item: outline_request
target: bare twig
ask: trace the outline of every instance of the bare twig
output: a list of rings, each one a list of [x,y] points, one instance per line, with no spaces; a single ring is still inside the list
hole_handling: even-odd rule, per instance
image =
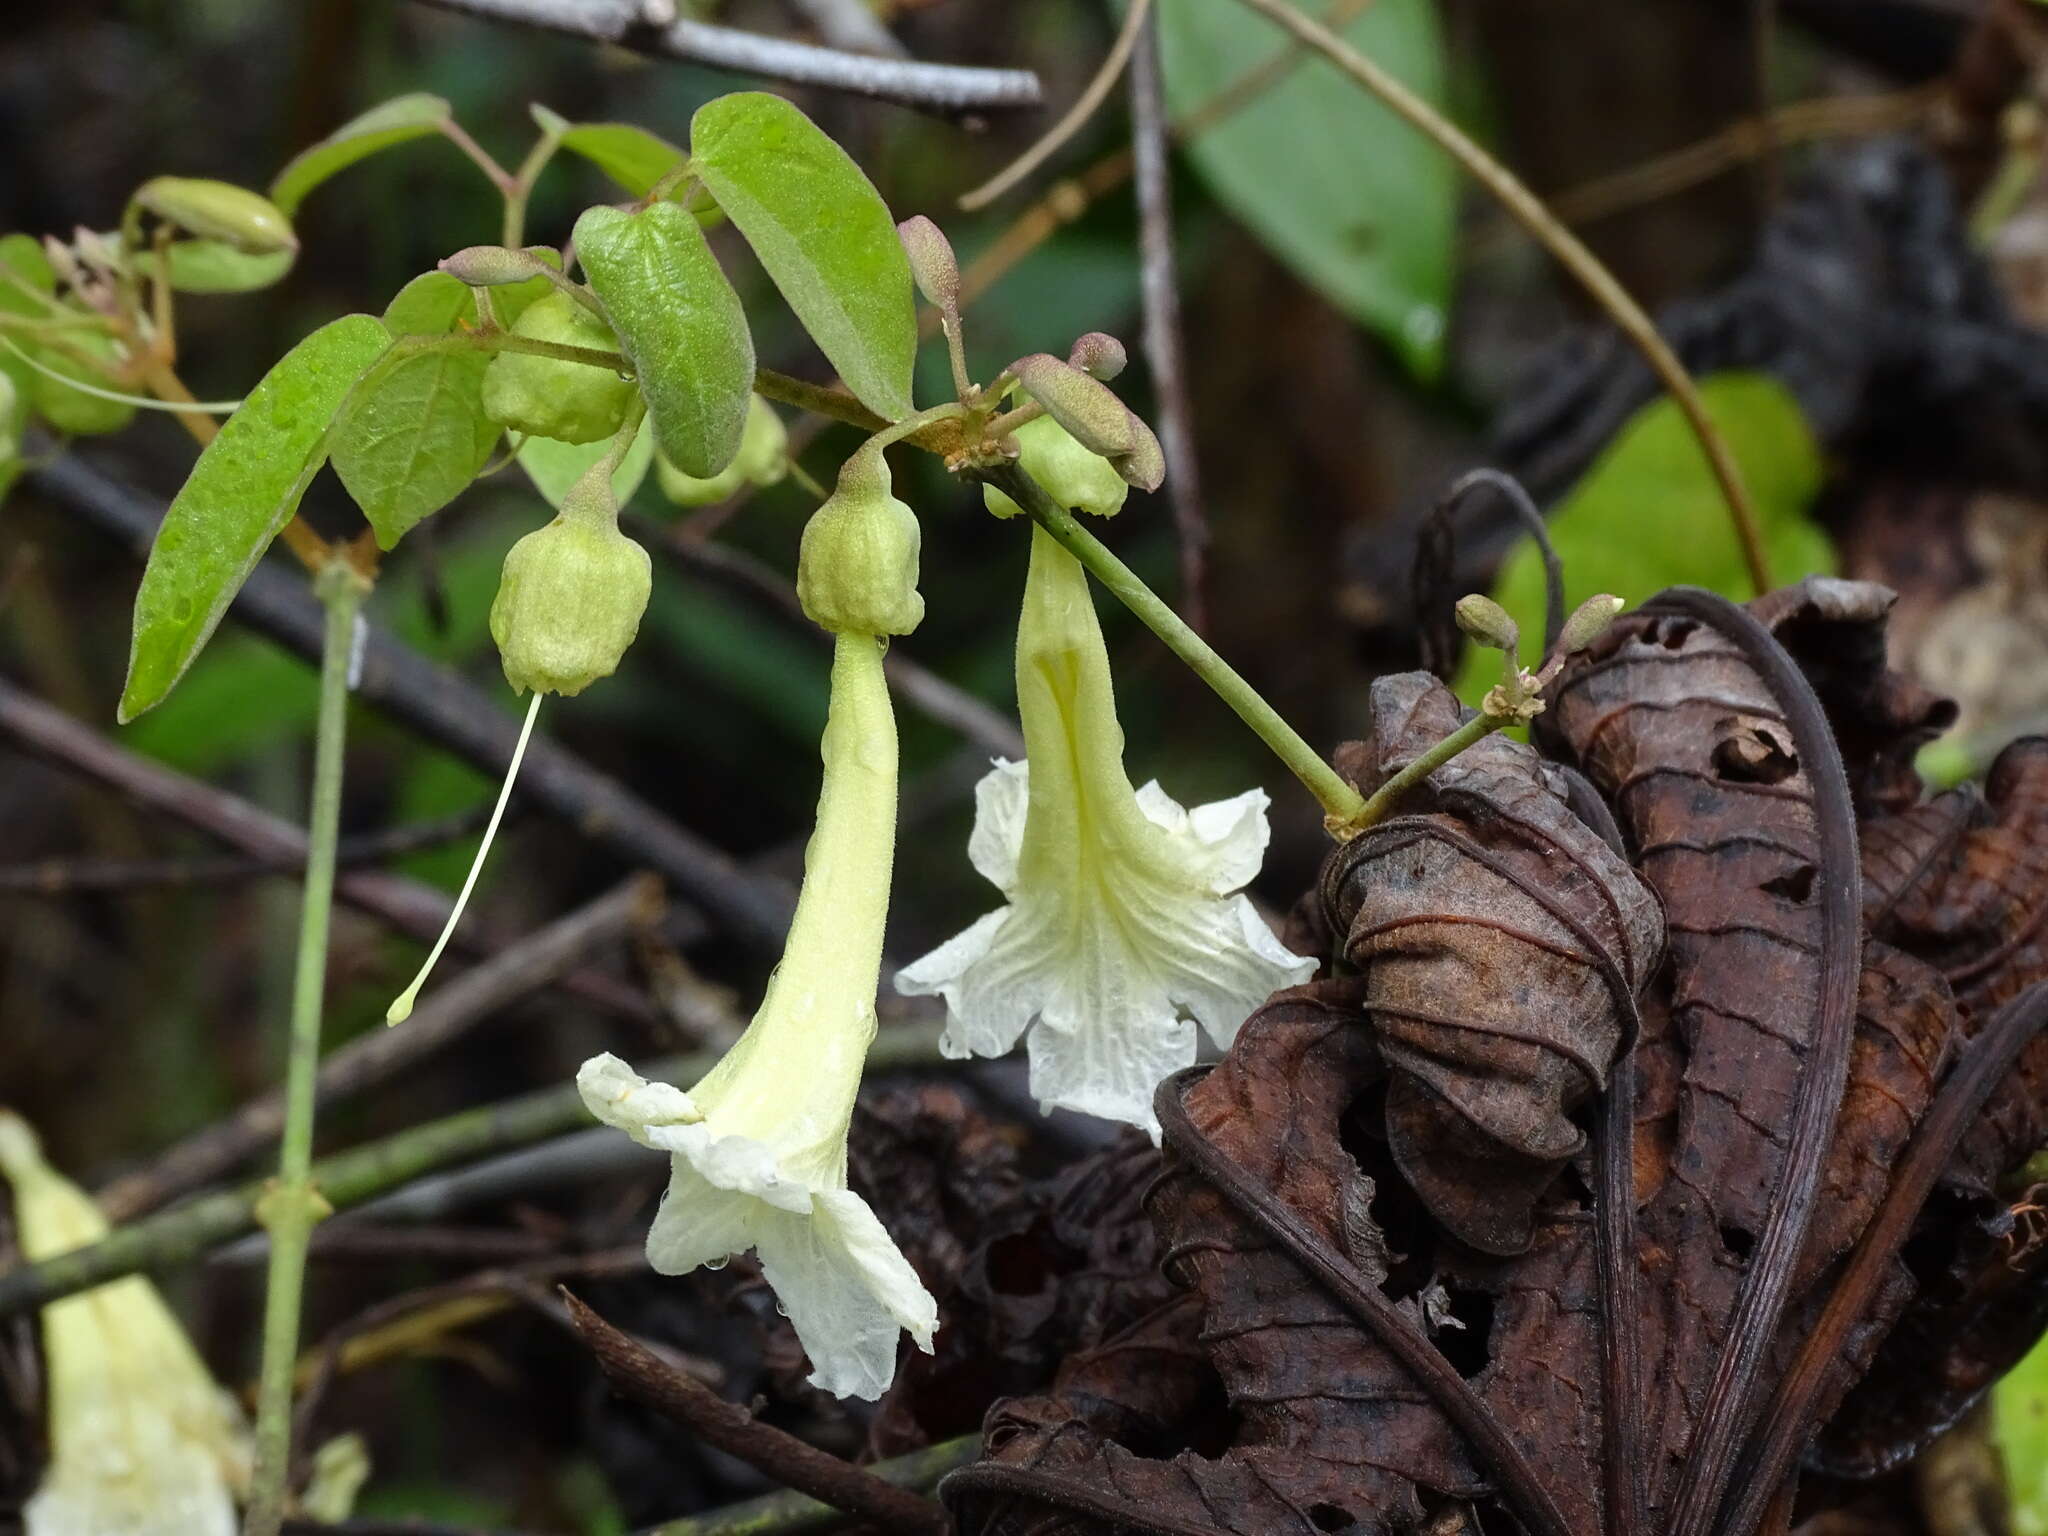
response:
[[[320,1064],[315,1090],[322,1107],[386,1080],[404,1067],[459,1040],[504,1007],[540,987],[593,950],[623,934],[659,902],[658,881],[638,875],[438,988],[401,1027],[371,1031],[331,1052]],[[268,1145],[283,1125],[282,1096],[273,1090],[151,1159],[145,1168],[110,1185],[97,1196],[110,1218],[119,1222],[160,1206],[232,1168]]]
[[[238,797],[142,758],[5,681],[0,679],[0,732],[42,756],[110,787],[137,804],[161,812],[283,870],[296,872],[304,866],[306,843],[304,830]],[[431,942],[444,924],[451,904],[444,893],[419,881],[376,869],[341,873],[335,887],[339,898],[417,939]],[[615,1013],[646,1022],[656,1017],[645,998],[602,973],[580,970],[562,978],[563,987]],[[492,935],[479,924],[457,934],[456,948],[480,956],[498,947]]]
[[[428,1173],[587,1126],[590,1120],[573,1081],[451,1115],[317,1161],[313,1169],[314,1184],[335,1210],[346,1209]],[[103,1240],[38,1263],[0,1267],[0,1316],[35,1307],[127,1274],[186,1261],[255,1228],[254,1210],[267,1185],[258,1182],[195,1200],[174,1209],[115,1229]],[[940,1065],[937,1027],[903,1026],[880,1033],[869,1055],[869,1072]],[[656,1061],[648,1074],[666,1081],[694,1082],[715,1063],[715,1054],[706,1052]]]
[[[961,306],[968,307],[1060,227],[1079,218],[1092,201],[1108,194],[1133,174],[1134,152],[1127,146],[1110,151],[1073,177],[1056,182],[1037,202],[1030,206],[971,262],[962,275]],[[1234,77],[1170,124],[1168,133],[1175,145],[1186,145],[1284,81],[1311,54],[1305,45],[1291,37],[1265,58]],[[1335,0],[1323,13],[1328,26],[1341,29],[1370,6],[1374,0]],[[936,324],[935,312],[926,311],[926,318]]]
[[[615,1390],[684,1425],[709,1445],[745,1461],[778,1483],[800,1491],[881,1528],[908,1536],[948,1536],[950,1521],[941,1507],[755,1418],[744,1406],[726,1401],[697,1380],[667,1363],[632,1337],[612,1326],[563,1287],[560,1292],[576,1329]]]
[[[795,1491],[780,1491],[700,1514],[669,1521],[646,1532],[642,1536],[800,1536],[844,1527],[844,1516],[837,1510]],[[867,1472],[900,1488],[928,1490],[947,1474],[978,1459],[982,1439],[977,1432],[868,1466]]]
[[[121,891],[215,883],[296,873],[297,865],[253,856],[201,856],[157,858],[54,858],[0,867],[0,891],[52,896],[91,891]],[[378,864],[466,837],[480,830],[488,807],[478,807],[458,814],[341,839],[337,854],[338,866],[345,869]]]
[[[430,5],[500,23],[525,26],[620,46],[654,56],[688,61],[793,84],[815,86],[946,114],[980,113],[1036,107],[1042,100],[1041,84],[1033,71],[948,65],[849,53],[688,19],[673,20],[664,26],[647,26],[640,0],[424,0]]]
[[[1209,531],[1204,510],[1183,339],[1177,275],[1166,120],[1155,17],[1148,17],[1132,54],[1127,85],[1131,112],[1136,199],[1139,210],[1144,350],[1158,406],[1159,434],[1168,472],[1167,483],[1178,538],[1183,617],[1198,634],[1206,631],[1205,560]]]
[[[1582,241],[1578,240],[1521,181],[1427,102],[1337,34],[1283,0],[1239,0],[1316,51],[1445,152],[1476,181],[1574,277],[1644,357],[1686,419],[1721,489],[1752,584],[1759,593],[1769,590],[1771,579],[1754,510],[1738,467],[1687,370],[1637,302]]]
[[[992,202],[1025,179],[1085,125],[1107,97],[1124,68],[1149,14],[1151,0],[1132,0],[1110,50],[1082,92],[1060,119],[1041,137],[994,176],[957,199],[959,208],[974,212]]]
[[[568,821],[631,867],[648,867],[728,930],[764,953],[779,953],[794,899],[787,885],[750,876],[730,858],[552,739],[540,736],[529,747],[519,786],[520,795]],[[373,623],[364,627],[356,696],[493,777],[502,774],[518,735],[519,721],[453,670],[428,661]],[[143,555],[152,539],[163,508],[75,457],[67,454],[30,472],[35,486]],[[302,583],[268,566],[258,566],[236,596],[233,615],[303,657],[318,655],[320,611]],[[431,928],[437,932],[446,908],[438,908]]]

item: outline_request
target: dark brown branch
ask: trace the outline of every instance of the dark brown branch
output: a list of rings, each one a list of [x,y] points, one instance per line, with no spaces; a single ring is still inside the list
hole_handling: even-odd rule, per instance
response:
[[[503,24],[523,26],[620,46],[653,56],[692,62],[797,85],[809,85],[950,115],[1033,108],[1042,102],[1042,87],[1033,71],[950,65],[849,53],[688,19],[652,27],[639,0],[424,0],[433,6]]]
[[[1134,181],[1140,222],[1143,347],[1157,403],[1159,435],[1168,471],[1167,488],[1178,534],[1182,616],[1197,633],[1207,632],[1205,558],[1210,538],[1201,489],[1178,290],[1168,148],[1169,129],[1163,97],[1155,12],[1146,17],[1130,61],[1127,85],[1132,121]]]
[[[680,895],[703,907],[712,920],[763,953],[779,953],[794,898],[786,884],[748,875],[735,861],[545,734],[534,735],[518,785],[521,796],[567,821],[632,867],[652,868]],[[356,696],[495,779],[504,772],[518,735],[519,721],[452,669],[428,661],[376,625],[366,625]],[[142,557],[152,540],[163,508],[72,455],[64,455],[30,472],[35,488],[75,511]],[[318,657],[322,610],[303,582],[280,569],[259,565],[242,588],[230,610],[235,617],[305,659]]]
[[[0,867],[0,891],[52,896],[84,892],[112,892],[230,882],[298,872],[298,864],[251,856],[201,856],[156,858],[56,858]],[[482,805],[456,815],[341,839],[337,852],[337,866],[346,869],[381,863],[466,837],[481,830],[491,807]]]
[[[296,871],[305,865],[305,834],[300,828],[240,798],[138,756],[0,678],[0,733],[63,767],[96,780],[142,806],[159,811],[281,869]],[[375,869],[341,873],[334,886],[338,898],[422,942],[431,942],[439,933],[453,904],[445,894],[422,882]],[[562,986],[590,1002],[643,1023],[657,1018],[647,999],[602,973],[581,970],[562,978]],[[463,954],[481,956],[499,947],[482,924],[472,921],[457,929],[450,946]]]
[[[433,990],[402,1026],[371,1031],[329,1053],[320,1063],[316,1089],[321,1107],[369,1088],[428,1055],[448,1047],[508,1005],[550,981],[593,950],[627,932],[634,923],[649,919],[660,900],[658,883],[648,876],[637,876]],[[234,1113],[152,1158],[147,1167],[108,1186],[97,1198],[111,1219],[119,1222],[160,1206],[212,1179],[269,1146],[283,1128],[284,1108],[281,1091],[268,1091]]]
[[[951,1526],[939,1505],[894,1486],[779,1429],[757,1421],[747,1409],[722,1398],[604,1320],[564,1288],[560,1291],[578,1332],[617,1391],[686,1426],[707,1443],[745,1461],[775,1481],[902,1536],[946,1536]]]

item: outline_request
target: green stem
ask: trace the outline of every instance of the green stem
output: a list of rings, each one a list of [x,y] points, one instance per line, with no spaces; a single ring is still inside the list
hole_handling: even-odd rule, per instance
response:
[[[525,216],[531,192],[540,174],[559,147],[561,140],[559,132],[547,131],[541,135],[520,165],[504,195],[504,212],[502,230],[502,244],[515,249],[523,245]]]
[[[1099,582],[1146,624],[1179,658],[1189,665],[1274,753],[1317,799],[1331,827],[1348,824],[1364,809],[1364,800],[1237,672],[1136,575],[1017,465],[1003,465],[984,471],[985,478],[1023,507],[1046,533],[1077,557]]]
[[[256,1427],[256,1461],[244,1536],[277,1536],[283,1516],[289,1468],[293,1371],[298,1349],[303,1281],[309,1236],[326,1209],[311,1177],[316,1082],[341,794],[350,659],[368,583],[344,561],[329,561],[316,578],[314,586],[326,609],[313,785],[285,1083],[285,1117],[277,1181],[258,1204],[257,1216],[271,1235]]]
[[[863,405],[849,391],[818,385],[766,368],[756,371],[754,390],[766,398],[871,431],[881,430],[891,425],[887,420]]]
[[[1514,723],[1514,717],[1481,713],[1433,745],[1390,778],[1364,802],[1361,809],[1338,829],[1339,835],[1348,840],[1381,821],[1407,791],[1441,766],[1490,734]]]

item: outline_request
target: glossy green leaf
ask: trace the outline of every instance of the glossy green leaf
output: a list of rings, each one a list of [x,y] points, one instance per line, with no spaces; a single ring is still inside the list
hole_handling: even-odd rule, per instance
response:
[[[252,254],[220,241],[192,239],[175,242],[167,248],[167,263],[171,288],[184,293],[229,294],[255,291],[274,285],[292,269],[297,253],[290,250]],[[157,264],[155,251],[137,253],[135,266],[144,274],[153,274]]]
[[[397,97],[365,112],[298,154],[282,169],[269,188],[269,199],[288,215],[294,214],[308,193],[330,177],[368,157],[389,148],[437,132],[453,115],[447,100],[424,92]]]
[[[1611,592],[1633,605],[1675,583],[1705,587],[1742,600],[1753,594],[1724,499],[1694,435],[1674,402],[1662,397],[1634,414],[1548,520],[1551,537],[1563,567],[1568,609],[1592,595]],[[1787,583],[1835,568],[1828,537],[1805,515],[1824,479],[1820,449],[1794,398],[1765,374],[1728,373],[1704,378],[1699,385],[1709,413],[1729,444],[1753,500],[1773,581]],[[1502,564],[1492,594],[1522,628],[1525,664],[1534,665],[1544,623],[1542,567],[1533,542],[1523,539]],[[1500,676],[1500,654],[1469,649],[1455,691],[1473,705]]]
[[[337,416],[329,448],[336,472],[371,524],[381,548],[388,550],[419,521],[446,505],[475,479],[499,438],[499,429],[482,411],[482,386],[491,355],[480,351],[452,350],[388,355],[355,382]],[[413,279],[389,304],[383,322],[392,336],[442,335],[476,319],[473,291],[445,273],[432,272]]]
[[[917,339],[912,278],[893,218],[871,182],[850,157],[791,103],[778,96],[750,91],[720,97],[696,111],[691,130],[692,166],[755,252],[787,302],[851,391],[873,410],[893,420],[909,415]]]
[[[755,366],[753,346],[744,311],[694,219],[674,203],[659,203],[631,215],[603,205],[586,210],[574,228],[575,247],[591,287],[602,300],[626,355],[632,360],[660,449],[683,472],[707,478],[725,467],[738,451],[751,396]]]
[[[1297,274],[1341,309],[1389,341],[1416,373],[1429,378],[1439,370],[1453,279],[1456,179],[1449,159],[1327,61],[1311,58],[1295,66],[1281,82],[1194,139],[1186,152],[1217,198]],[[1177,114],[1188,111],[1248,68],[1287,46],[1287,34],[1251,10],[1228,0],[1192,0],[1160,6],[1158,25],[1169,107]],[[1378,0],[1344,28],[1346,39],[1436,106],[1444,105],[1446,66],[1434,0]],[[1289,0],[1313,16],[1321,0]]]
[[[577,445],[541,437],[527,437],[516,454],[523,469],[550,505],[559,508],[568,490],[610,447],[609,440]],[[613,491],[620,506],[626,505],[642,483],[653,461],[654,440],[651,417],[644,421],[612,477]]]
[[[583,124],[572,123],[538,103],[532,107],[532,116],[543,130],[555,134],[561,147],[585,157],[633,197],[644,197],[660,179],[686,160],[686,152],[656,135],[632,124],[614,122]]]
[[[321,460],[328,424],[352,385],[389,345],[389,335],[379,320],[355,314],[329,323],[299,343],[265,374],[203,452],[160,525],[137,595],[129,669],[118,716],[124,723],[163,699],[200,650],[255,564],[292,515]]]

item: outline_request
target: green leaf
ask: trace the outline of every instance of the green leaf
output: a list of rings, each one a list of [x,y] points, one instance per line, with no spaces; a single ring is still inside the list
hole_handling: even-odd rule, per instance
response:
[[[1994,1386],[1991,1405],[1992,1437],[2000,1451],[2010,1507],[2012,1536],[2048,1536],[2048,1339],[2037,1343],[2025,1358]]]
[[[644,129],[624,123],[573,124],[538,103],[530,110],[542,130],[556,135],[561,147],[585,157],[633,197],[644,198],[658,180],[683,163],[687,156],[683,150]]]
[[[526,438],[517,453],[519,462],[543,497],[558,510],[570,487],[610,448],[610,439],[584,444],[570,444],[554,439],[535,436]],[[642,425],[612,478],[614,493],[620,507],[626,505],[642,483],[652,463],[654,443],[651,416]]]
[[[39,318],[46,313],[30,294],[52,295],[55,289],[55,276],[39,243],[27,234],[13,233],[0,237],[0,313]],[[0,348],[0,370],[14,385],[13,421],[7,426],[16,431],[28,412],[39,377],[28,361],[11,349]],[[33,345],[8,333],[23,353],[36,354]],[[18,452],[7,475],[10,482],[20,466]]]
[[[1453,276],[1456,182],[1449,158],[1328,62],[1314,57],[1295,66],[1284,80],[1194,139],[1187,154],[1218,200],[1309,285],[1392,345],[1416,374],[1429,379],[1439,371]],[[1222,0],[1161,5],[1158,23],[1168,105],[1176,115],[1190,110],[1254,63],[1287,46],[1287,34],[1248,8]],[[1378,0],[1343,29],[1347,40],[1440,109],[1444,105],[1446,66],[1434,0]],[[1289,0],[1311,15],[1321,10],[1320,0]]]
[[[1725,501],[1696,439],[1675,403],[1666,396],[1642,408],[1626,423],[1549,519],[1549,532],[1564,570],[1567,610],[1598,592],[1620,596],[1633,606],[1672,584],[1696,584],[1741,600],[1753,595]],[[1829,539],[1805,514],[1824,480],[1820,448],[1791,394],[1763,374],[1730,373],[1706,377],[1699,385],[1709,413],[1729,444],[1754,503],[1773,580],[1784,583],[1835,568]],[[1534,541],[1523,539],[1502,563],[1492,595],[1520,625],[1529,666],[1543,631],[1543,580]],[[1469,649],[1455,687],[1459,697],[1474,705],[1499,678],[1499,654]]]
[[[723,96],[698,109],[691,124],[692,165],[732,223],[740,229],[796,315],[857,398],[885,417],[898,420],[912,412],[911,381],[917,342],[912,277],[892,216],[872,184],[851,158],[791,103],[772,94],[749,92]]]
[[[683,472],[707,478],[724,468],[738,451],[751,396],[756,362],[744,310],[693,218],[676,204],[663,202],[631,215],[604,205],[586,210],[574,228],[575,247],[591,287],[603,302],[625,353],[632,361],[663,454]]]
[[[371,524],[381,548],[389,550],[419,521],[446,505],[475,479],[499,438],[499,429],[482,411],[482,387],[490,354],[469,350],[438,350],[409,354],[391,353],[357,380],[340,409],[329,448],[336,472]],[[413,279],[390,303],[383,322],[393,336],[444,334],[476,318],[473,291],[445,273],[432,272]]]
[[[396,97],[358,116],[292,159],[275,178],[269,190],[270,200],[289,216],[295,212],[308,193],[325,180],[365,158],[402,143],[440,131],[453,112],[447,100],[424,92]]]
[[[161,701],[196,656],[259,558],[294,512],[321,460],[328,424],[352,384],[388,346],[390,336],[374,317],[355,314],[329,323],[290,350],[251,391],[198,460],[158,529],[137,597],[128,676],[118,714],[124,723]]]
[[[229,294],[255,291],[275,284],[291,270],[297,253],[292,250],[250,254],[222,241],[195,239],[175,242],[167,248],[167,263],[171,288],[181,292],[207,294]],[[134,261],[139,271],[152,275],[156,266],[156,252],[138,252]]]

